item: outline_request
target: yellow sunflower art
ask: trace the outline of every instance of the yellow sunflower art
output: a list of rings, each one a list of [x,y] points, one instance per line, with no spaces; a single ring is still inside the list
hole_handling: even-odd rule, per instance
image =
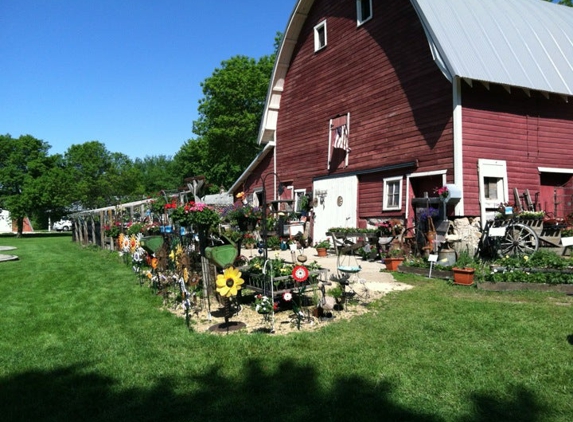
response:
[[[237,295],[238,290],[240,290],[242,285],[244,281],[241,277],[241,272],[237,269],[231,266],[225,269],[223,274],[218,274],[216,281],[216,289],[219,294],[224,297],[229,297]]]

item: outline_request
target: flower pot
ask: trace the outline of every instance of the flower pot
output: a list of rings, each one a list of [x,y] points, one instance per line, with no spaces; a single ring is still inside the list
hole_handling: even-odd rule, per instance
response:
[[[395,258],[397,257],[391,258],[392,257],[388,258],[385,258],[384,261],[385,266],[386,264],[386,269],[390,271],[395,271],[397,270],[399,265],[404,261],[404,258]]]
[[[454,267],[452,269],[454,276],[454,284],[461,285],[472,285],[474,281],[474,275],[475,269],[471,268],[460,268]]]
[[[320,257],[326,257],[327,255],[327,249],[325,248],[317,248],[317,255]]]

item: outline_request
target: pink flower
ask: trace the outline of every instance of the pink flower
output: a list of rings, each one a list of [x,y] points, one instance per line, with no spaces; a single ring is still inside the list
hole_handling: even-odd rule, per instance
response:
[[[449,190],[448,190],[447,186],[443,186],[439,188],[437,188],[435,189],[435,193],[437,193],[439,197],[444,198],[448,198],[449,194]]]

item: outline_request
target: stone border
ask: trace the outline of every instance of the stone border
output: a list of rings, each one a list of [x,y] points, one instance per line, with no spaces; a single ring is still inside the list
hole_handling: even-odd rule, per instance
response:
[[[0,262],[7,261],[18,260],[19,258],[18,256],[14,255],[10,255],[0,254]],[[16,247],[10,246],[0,246],[0,251],[5,251],[18,249]]]
[[[410,274],[414,274],[422,276],[428,277],[429,273],[429,268],[413,267],[406,266],[400,265],[397,271],[401,273]],[[432,269],[432,278],[447,279],[453,279],[453,272],[451,271]]]
[[[503,291],[513,291],[526,290],[546,292],[551,292],[564,293],[569,295],[573,295],[573,284],[559,284],[553,285],[549,284],[535,283],[509,282],[477,282],[477,288],[482,290],[502,292]]]

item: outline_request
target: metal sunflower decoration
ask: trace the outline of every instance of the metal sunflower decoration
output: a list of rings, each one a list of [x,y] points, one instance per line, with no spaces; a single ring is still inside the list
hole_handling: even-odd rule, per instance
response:
[[[242,285],[244,281],[241,277],[241,272],[237,269],[231,266],[224,270],[223,274],[218,274],[216,281],[216,289],[219,294],[224,297],[228,298],[232,296],[236,296]]]
[[[236,296],[244,281],[241,277],[241,273],[236,267],[231,266],[223,270],[223,274],[218,274],[216,281],[216,290],[224,299],[224,307],[225,322],[224,326],[228,328],[229,326],[229,319],[231,315],[231,310],[230,299],[232,296]]]

